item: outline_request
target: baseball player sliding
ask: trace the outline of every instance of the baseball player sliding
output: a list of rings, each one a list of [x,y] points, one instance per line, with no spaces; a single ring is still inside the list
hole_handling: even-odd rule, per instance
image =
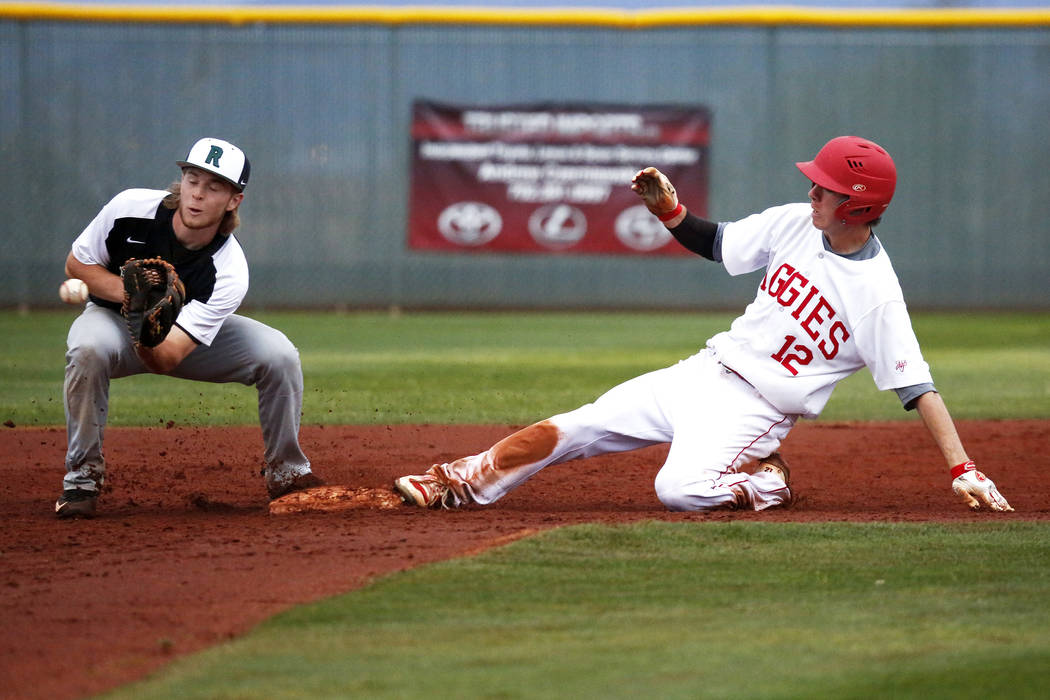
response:
[[[653,167],[637,172],[631,187],[685,248],[723,265],[732,276],[765,268],[755,299],[727,330],[712,337],[700,352],[674,365],[628,380],[589,404],[524,428],[479,454],[432,466],[425,474],[399,477],[394,484],[406,502],[423,507],[454,507],[469,503],[492,504],[544,467],[573,459],[670,442],[668,457],[654,480],[657,497],[671,510],[764,509],[790,503],[789,471],[775,452],[800,417],[817,417],[839,381],[867,366],[880,390],[895,390],[906,409],[917,410],[950,469],[952,490],[972,509],[1013,510],[991,480],[981,473],[966,453],[920,351],[898,281],[885,250],[873,231],[894,195],[897,170],[889,154],[876,143],[851,135],[830,140],[811,161],[795,164],[810,181],[809,202],[776,206],[732,223],[714,223],[690,214],[665,176]],[[757,460],[760,467],[747,474],[739,470]]]
[[[184,161],[177,161],[183,175],[168,190],[128,189],[115,196],[75,240],[65,263],[66,275],[86,281],[91,299],[68,332],[64,390],[68,437],[63,491],[54,508],[58,517],[94,516],[106,471],[102,448],[111,379],[148,372],[207,382],[235,382],[257,386],[259,413],[265,447],[264,477],[271,498],[321,484],[298,443],[303,383],[299,352],[282,332],[234,313],[248,290],[248,266],[233,232],[239,224],[238,212],[250,174],[250,162],[238,147],[221,139],[205,138],[194,143]],[[152,269],[137,266],[144,258]],[[156,300],[157,307],[140,308]]]

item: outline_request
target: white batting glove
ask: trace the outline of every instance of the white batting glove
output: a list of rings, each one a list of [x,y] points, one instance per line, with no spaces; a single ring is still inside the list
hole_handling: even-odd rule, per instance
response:
[[[969,461],[956,466],[952,470],[953,481],[952,489],[972,510],[980,510],[983,506],[995,511],[1005,512],[1014,510],[998,490],[993,481],[977,469],[974,461]]]
[[[682,212],[675,188],[663,173],[653,167],[647,167],[636,174],[632,180],[631,189],[641,196],[648,210],[663,221],[668,221]]]

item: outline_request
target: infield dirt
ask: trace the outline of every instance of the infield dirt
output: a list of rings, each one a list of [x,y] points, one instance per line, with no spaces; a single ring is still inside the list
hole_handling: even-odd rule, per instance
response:
[[[243,634],[263,619],[292,606],[362,587],[374,577],[438,560],[472,554],[543,529],[585,522],[762,520],[767,521],[927,521],[1050,520],[1050,491],[1035,488],[1047,470],[1050,421],[962,421],[957,425],[971,456],[991,475],[1017,511],[1009,514],[973,513],[954,500],[946,468],[919,421],[881,423],[801,423],[781,450],[790,464],[797,501],[791,509],[705,514],[668,513],[654,496],[652,482],[666,452],[666,446],[552,466],[496,505],[441,512],[409,508],[271,516],[260,472],[261,436],[258,428],[192,428],[108,429],[107,434],[108,488],[94,520],[59,521],[52,515],[63,472],[65,430],[1,428],[0,563],[0,697],[59,699],[84,697],[145,676],[175,658]],[[312,426],[302,429],[302,443],[318,474],[331,484],[386,487],[395,477],[482,450],[520,426],[413,426]]]

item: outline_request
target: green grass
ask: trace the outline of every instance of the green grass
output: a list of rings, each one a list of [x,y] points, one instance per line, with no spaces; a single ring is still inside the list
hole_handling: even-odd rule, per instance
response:
[[[962,525],[846,524],[777,524],[757,522],[689,522],[565,528],[476,556],[384,577],[362,590],[287,612],[244,638],[175,662],[155,678],[113,693],[116,698],[407,698],[426,697],[893,698],[1044,697],[1050,664],[1050,535],[1046,523],[990,520]],[[626,379],[687,357],[733,319],[728,314],[570,313],[286,313],[255,314],[257,318],[286,332],[301,350],[306,384],[305,423],[523,423],[576,407]],[[1050,314],[914,314],[915,327],[939,386],[956,418],[1050,418]],[[2,312],[0,316],[0,418],[22,426],[62,424],[62,365],[70,312]],[[169,421],[207,425],[254,424],[255,390],[139,376],[112,383],[111,425],[149,425]],[[841,384],[823,416],[827,420],[906,418],[893,392],[878,392],[865,371]],[[179,644],[158,630],[161,646]]]
[[[697,351],[708,337],[728,327],[733,315],[696,313],[332,313],[278,312],[251,315],[284,331],[300,348],[305,376],[304,423],[311,424],[410,423],[526,423],[579,406],[623,380],[673,363]],[[1050,418],[1050,313],[985,314],[914,314],[914,323],[936,381],[956,418]],[[65,336],[73,311],[20,313],[0,311],[0,418],[21,425],[62,425],[62,374]],[[254,389],[237,385],[212,385],[139,375],[112,383],[110,425],[154,425],[170,421],[206,425],[254,424],[257,419]],[[822,417],[828,420],[898,419],[907,417],[892,392],[877,392],[869,373],[863,370],[840,385]]]
[[[973,525],[698,523],[649,522],[630,526],[581,526],[549,532],[484,554],[388,576],[359,591],[294,610],[266,622],[246,638],[178,662],[151,681],[122,689],[114,698],[463,698],[698,698],[893,698],[1044,697],[1050,662],[1050,542],[1044,525],[1019,522]]]

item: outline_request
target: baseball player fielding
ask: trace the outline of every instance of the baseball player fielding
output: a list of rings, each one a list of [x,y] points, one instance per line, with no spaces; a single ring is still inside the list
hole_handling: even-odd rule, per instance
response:
[[[240,224],[239,210],[250,176],[250,162],[242,150],[228,141],[207,136],[193,143],[185,159],[175,161],[182,175],[165,189],[132,188],[116,193],[74,240],[64,263],[68,279],[60,291],[64,301],[81,303],[89,286],[92,300],[73,322],[68,333],[64,393],[67,422],[67,446],[62,491],[54,506],[58,518],[92,518],[105,488],[107,465],[103,452],[104,427],[109,414],[110,380],[147,372],[181,379],[217,383],[235,382],[256,387],[264,447],[262,476],[271,501],[293,491],[321,485],[298,441],[302,408],[303,379],[298,350],[284,333],[236,312],[248,290],[248,262],[234,233]]]

